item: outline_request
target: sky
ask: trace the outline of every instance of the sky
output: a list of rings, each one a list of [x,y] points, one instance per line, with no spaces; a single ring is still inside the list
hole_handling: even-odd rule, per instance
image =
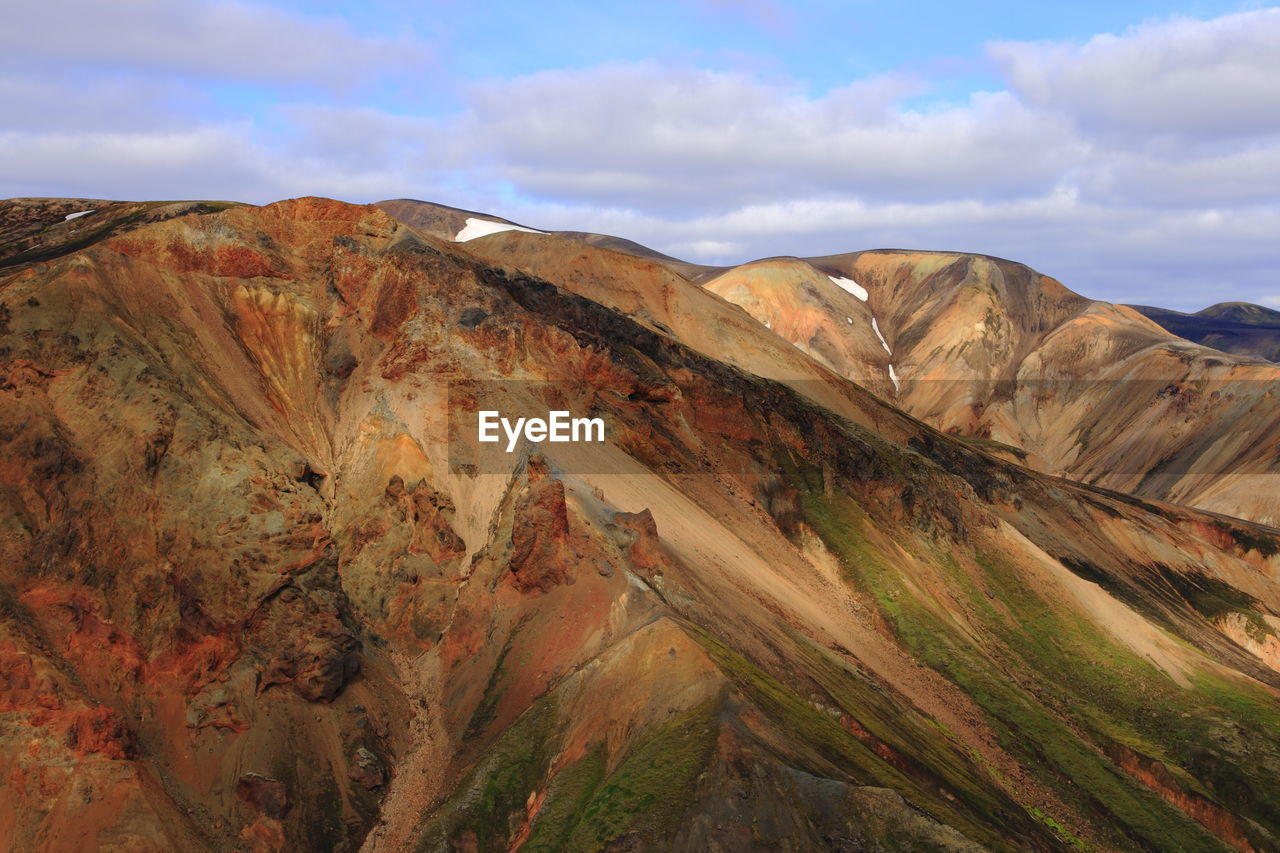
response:
[[[1219,301],[1245,300],[1280,308],[1280,4],[1252,2],[874,2],[870,0],[655,0],[651,3],[477,0],[234,0],[42,0],[9,8],[0,37],[0,195],[135,199],[212,198],[261,203],[305,194],[361,202],[406,196],[492,213],[533,227],[614,233],[688,260],[730,264],[778,254],[813,255],[888,247],[980,252],[1021,261],[1090,297],[1194,311]]]

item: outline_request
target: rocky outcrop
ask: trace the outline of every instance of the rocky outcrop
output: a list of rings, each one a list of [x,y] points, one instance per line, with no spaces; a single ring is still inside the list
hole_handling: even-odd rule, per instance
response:
[[[1165,764],[1158,760],[1144,756],[1120,744],[1112,743],[1107,745],[1106,750],[1120,768],[1131,774],[1165,800],[1177,806],[1179,810],[1192,818],[1230,846],[1245,853],[1255,853],[1256,849],[1233,815],[1216,803],[1194,792],[1187,791]]]
[[[516,501],[511,536],[512,553],[508,566],[518,588],[525,591],[537,589],[544,592],[571,579],[576,562],[569,539],[569,523],[563,483],[552,475],[544,458],[534,456],[529,458],[526,467],[525,490]]]
[[[303,698],[313,702],[330,702],[360,670],[359,642],[342,622],[338,608],[321,592],[308,593],[291,584],[283,587],[262,605],[247,631],[247,637],[253,648],[260,650],[262,660],[259,679],[260,691],[278,684],[290,684]]]
[[[279,819],[285,815],[290,806],[287,789],[283,783],[276,779],[256,773],[247,773],[240,776],[236,783],[236,793],[238,797],[262,814],[270,818]]]
[[[1239,612],[1223,614],[1215,623],[1224,634],[1259,658],[1274,670],[1280,671],[1280,638],[1276,634],[1278,620],[1274,617],[1267,619],[1261,614],[1251,614],[1253,618]]]
[[[373,789],[381,787],[388,781],[388,775],[386,767],[376,754],[364,747],[359,747],[351,759],[348,772],[351,779],[358,784],[367,789]]]
[[[632,566],[648,579],[661,574],[669,563],[663,552],[655,521],[649,508],[634,513],[618,512],[613,515],[610,529],[614,543],[626,551]]]
[[[385,494],[388,500],[398,506],[402,520],[413,525],[413,536],[408,548],[409,554],[427,554],[438,564],[444,565],[461,558],[466,552],[466,543],[457,535],[451,523],[456,508],[448,497],[430,488],[425,481],[420,480],[409,490],[398,475],[394,475],[388,483]]]

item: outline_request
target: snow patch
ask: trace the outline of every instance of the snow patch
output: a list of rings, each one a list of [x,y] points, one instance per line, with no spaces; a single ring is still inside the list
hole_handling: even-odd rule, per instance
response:
[[[507,231],[520,231],[538,234],[547,233],[538,230],[516,225],[469,217],[466,221],[465,225],[457,234],[454,239],[455,242],[465,242],[492,234]]]
[[[851,325],[852,325],[854,321],[851,317],[846,317],[847,323]]]
[[[892,351],[889,345],[879,329],[877,320],[874,316],[872,319],[872,327],[882,345],[888,354],[892,355]]]
[[[844,290],[865,303],[868,299],[868,291],[851,279],[842,277],[828,276],[831,281]]]
[[[889,363],[888,370],[888,374],[893,383],[895,390],[896,391],[900,390],[900,382],[893,365]]]
[[[64,217],[64,221],[70,221],[87,215],[96,211],[93,209],[68,214]]]

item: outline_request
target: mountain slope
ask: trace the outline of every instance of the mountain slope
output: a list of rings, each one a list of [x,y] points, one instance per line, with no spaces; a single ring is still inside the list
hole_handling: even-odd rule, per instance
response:
[[[1279,831],[1279,531],[1076,484],[1004,462],[903,414],[660,264],[550,235],[504,231],[458,245],[416,230],[371,207],[304,199],[172,218],[10,270],[0,280],[0,507],[0,702],[4,702],[0,836],[13,849],[707,850],[713,849],[1273,850]],[[526,445],[512,455],[476,440],[476,409],[530,414],[557,407],[606,419],[606,443]]]
[[[692,265],[622,239],[577,232],[557,232],[555,236],[648,260],[723,297],[840,376],[850,378],[938,428],[972,439],[990,452],[1074,479],[1280,525],[1280,493],[1275,488],[1280,417],[1266,396],[1280,378],[1280,368],[1193,347],[1125,307],[1089,300],[1021,264],[962,253],[877,251],[809,259],[775,258],[726,269]],[[1205,311],[1206,323],[1252,323],[1248,336],[1268,335],[1266,309],[1228,302]],[[423,202],[382,202],[381,207],[409,224],[438,217],[450,209]],[[859,281],[875,281],[874,298]]]
[[[1140,495],[1194,505],[1271,524],[1280,523],[1280,505],[1275,488],[1280,412],[1268,400],[1280,377],[1280,368],[1196,346],[1171,335],[1129,308],[1090,300],[1021,265],[988,257],[950,253],[875,251],[819,258],[763,261],[735,268],[707,281],[704,286],[740,306],[789,341],[939,429],[993,443],[1038,469]],[[832,280],[846,280],[868,295],[863,301]],[[886,384],[890,364],[901,384],[896,390]]]

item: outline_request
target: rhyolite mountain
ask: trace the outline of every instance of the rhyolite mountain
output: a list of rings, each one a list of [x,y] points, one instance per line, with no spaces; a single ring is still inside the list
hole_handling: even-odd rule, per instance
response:
[[[814,259],[776,259],[738,267],[708,280],[705,287],[741,306],[796,345],[938,429],[995,443],[1039,470],[1151,498],[1188,504],[1273,525],[1280,524],[1280,491],[1273,487],[1280,468],[1280,408],[1271,396],[1280,384],[1280,366],[1214,350],[1177,337],[1128,308],[1085,298],[1021,264],[988,257],[937,252],[872,251]],[[838,287],[837,280],[856,282],[866,295],[865,300]]]
[[[370,207],[307,197],[264,206],[45,199],[0,202],[0,848],[28,851],[531,850],[1275,850],[1280,844],[1280,541],[1266,496],[1190,482],[1211,461],[1214,478],[1270,480],[1271,368],[1178,341],[1131,310],[1089,301],[1024,267],[973,255],[879,252],[703,269],[598,235],[502,230],[498,218],[403,200]],[[477,408],[601,415],[608,425],[605,444],[530,444],[504,455],[463,427]],[[1235,450],[1210,459],[1183,438],[1210,433]],[[1190,391],[1211,380],[1221,415]],[[1097,397],[1097,378],[1128,390]]]
[[[754,319],[834,372],[850,379],[932,426],[1039,470],[1158,500],[1169,500],[1274,525],[1280,524],[1280,409],[1273,396],[1280,380],[1280,366],[1190,343],[1126,307],[1088,299],[1024,265],[986,256],[948,252],[869,251],[815,258],[771,258],[727,269],[684,263],[620,238],[559,231],[556,236],[635,255],[699,284],[748,312]],[[477,215],[423,202],[400,200],[379,205],[399,220],[443,238],[469,237],[462,229]],[[480,251],[503,252],[530,270],[586,261],[538,252],[529,240],[496,236]],[[1264,324],[1268,309],[1244,310],[1237,304],[1214,314]]]

